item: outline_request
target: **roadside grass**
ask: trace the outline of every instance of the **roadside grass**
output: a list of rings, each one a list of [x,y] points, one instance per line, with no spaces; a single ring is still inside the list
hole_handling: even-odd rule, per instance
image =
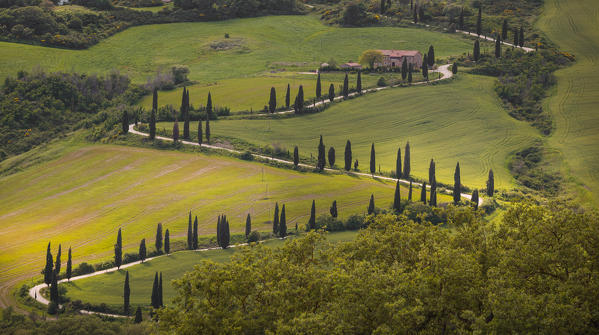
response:
[[[131,292],[130,301],[133,306],[149,306],[155,272],[162,272],[163,280],[163,295],[165,304],[169,304],[176,294],[175,288],[171,285],[172,280],[181,278],[184,273],[192,271],[195,265],[203,261],[211,261],[219,263],[228,261],[233,254],[240,252],[241,248],[237,247],[223,250],[193,251],[182,251],[133,266],[126,269],[108,273],[63,284],[67,289],[67,296],[71,301],[79,300],[97,305],[104,303],[111,307],[118,308],[122,306],[123,285],[126,271],[129,271]],[[327,241],[336,242],[353,240],[358,232],[354,231],[344,231],[346,232],[326,233]],[[265,240],[264,245],[270,247],[279,247],[285,243],[283,239]]]
[[[555,131],[548,140],[549,150],[555,150],[554,156],[550,159],[554,168],[560,170],[569,182],[568,188],[582,200],[595,205],[599,204],[599,123],[597,108],[599,101],[599,32],[597,28],[597,2],[592,0],[547,0],[543,13],[536,26],[564,51],[576,56],[576,63],[570,67],[559,70],[555,73],[558,83],[555,94],[546,99],[544,106],[552,115],[554,119]]]
[[[414,28],[375,27],[371,28],[344,28],[328,26],[321,23],[318,17],[312,15],[298,16],[274,16],[213,22],[164,24],[133,27],[117,34],[85,50],[70,50],[4,42],[0,42],[0,80],[21,70],[29,71],[37,65],[48,71],[73,71],[89,73],[102,73],[115,69],[127,74],[137,83],[143,83],[159,69],[165,70],[176,64],[188,65],[191,71],[189,79],[204,84],[227,79],[242,78],[273,70],[313,70],[321,63],[333,58],[339,62],[356,61],[365,49],[415,49],[424,52],[433,44],[438,59],[471,51],[472,42],[458,34],[446,34]],[[234,39],[238,41],[227,50],[217,50],[210,46],[216,42],[224,42],[224,46]],[[223,38],[225,33],[230,34],[230,39]]]
[[[317,157],[318,136],[323,135],[325,147],[335,147],[338,165],[342,165],[344,148],[347,139],[351,140],[354,160],[358,158],[360,170],[368,172],[371,143],[375,144],[377,171],[380,165],[382,172],[394,172],[397,149],[401,147],[403,156],[406,141],[410,141],[412,175],[424,179],[428,178],[428,167],[431,158],[435,158],[437,178],[442,183],[452,184],[455,165],[460,162],[462,183],[472,188],[484,188],[489,169],[494,169],[496,187],[509,188],[515,185],[507,167],[507,158],[514,152],[530,144],[540,135],[526,123],[511,118],[503,108],[493,90],[494,78],[462,74],[449,84],[444,85],[396,88],[366,95],[362,97],[338,103],[321,113],[276,119],[269,118],[234,120],[219,120],[211,123],[212,137],[235,138],[262,147],[275,144],[283,151],[292,151],[296,144],[302,157]],[[161,122],[156,127],[171,133],[173,123]],[[197,124],[193,122],[191,132],[195,141]]]
[[[111,260],[118,227],[122,227],[124,253],[137,253],[140,239],[145,238],[150,252],[154,249],[153,244],[157,222],[163,224],[163,230],[169,229],[173,244],[186,239],[188,211],[198,216],[200,235],[215,235],[217,215],[226,214],[230,221],[232,233],[243,232],[246,215],[251,213],[253,230],[270,231],[275,202],[286,205],[288,228],[295,229],[296,222],[300,229],[308,222],[312,199],[316,200],[317,215],[328,213],[332,200],[337,200],[340,218],[366,212],[370,195],[374,194],[377,206],[383,208],[391,207],[395,184],[366,177],[299,172],[213,154],[191,153],[112,145],[76,145],[71,143],[60,158],[35,165],[23,171],[0,178],[0,245],[4,246],[0,258],[0,283],[6,285],[27,279],[32,282],[38,279],[45,257],[46,246],[51,240],[53,256],[56,256],[58,244],[62,244],[62,263],[66,264],[68,247],[72,247],[74,267],[84,261],[93,263]],[[439,202],[449,202],[451,198],[446,195],[439,195]],[[402,187],[403,198],[407,197],[407,189]]]

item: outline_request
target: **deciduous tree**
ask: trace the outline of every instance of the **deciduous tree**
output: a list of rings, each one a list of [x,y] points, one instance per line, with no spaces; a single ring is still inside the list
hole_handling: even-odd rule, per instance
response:
[[[360,55],[359,59],[359,63],[365,65],[367,65],[370,69],[374,69],[375,64],[378,63],[382,63],[383,59],[383,55],[380,51],[376,50],[366,50]]]

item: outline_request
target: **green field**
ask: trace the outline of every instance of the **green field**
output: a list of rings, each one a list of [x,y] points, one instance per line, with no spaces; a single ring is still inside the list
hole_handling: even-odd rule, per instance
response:
[[[444,34],[420,29],[383,27],[373,28],[340,28],[323,25],[317,16],[304,16],[278,16],[199,23],[183,23],[141,26],[130,28],[109,38],[86,50],[69,50],[12,43],[0,42],[0,80],[9,75],[14,75],[20,70],[30,70],[38,65],[49,71],[105,72],[114,69],[128,74],[136,82],[144,82],[160,68],[165,69],[175,64],[185,64],[191,69],[189,79],[205,84],[233,78],[242,78],[274,70],[313,70],[321,63],[333,58],[341,63],[351,60],[356,61],[363,51],[370,48],[428,50],[429,45],[434,45],[437,57],[445,57],[470,51],[473,43],[458,35]],[[216,42],[232,43],[229,50],[216,51],[210,45]],[[231,38],[225,41],[224,33],[229,33]]]
[[[163,291],[165,304],[169,304],[176,292],[170,283],[173,279],[179,279],[184,272],[191,271],[194,265],[206,260],[217,262],[224,262],[229,260],[232,255],[240,250],[240,248],[230,248],[225,250],[212,250],[199,252],[191,251],[178,252],[167,257],[162,257],[122,270],[80,280],[66,284],[67,290],[67,297],[73,300],[80,300],[84,302],[91,302],[96,305],[104,303],[110,306],[118,307],[122,306],[123,285],[126,271],[129,271],[131,289],[131,304],[145,306],[149,305],[153,281],[155,272],[162,272],[163,278]],[[352,240],[357,235],[357,231],[327,233],[327,240],[334,242]],[[265,245],[272,247],[282,246],[284,240],[266,240]]]
[[[0,245],[4,246],[0,258],[0,289],[5,289],[25,279],[36,280],[43,265],[46,245],[51,240],[54,256],[59,242],[63,247],[62,261],[66,263],[66,250],[72,246],[75,266],[83,261],[110,260],[117,229],[122,226],[125,252],[137,252],[140,239],[145,237],[152,247],[157,222],[170,230],[173,241],[184,238],[187,228],[187,214],[190,209],[198,217],[200,235],[214,234],[218,214],[226,214],[230,221],[233,233],[243,231],[247,212],[252,214],[253,229],[269,231],[275,202],[286,203],[288,225],[292,230],[297,222],[300,227],[307,223],[312,199],[316,200],[318,214],[328,213],[331,202],[337,199],[340,218],[366,211],[370,194],[374,194],[378,207],[390,207],[393,198],[394,184],[367,178],[342,175],[323,175],[270,167],[259,163],[213,155],[108,145],[73,145],[56,160],[46,162],[0,179]],[[448,196],[441,196],[440,202],[450,201]],[[1,162],[0,167],[10,164],[12,160]],[[406,188],[401,191],[406,196]]]
[[[552,41],[558,44],[561,50],[575,55],[577,60],[573,66],[556,72],[558,82],[556,94],[546,100],[545,108],[552,113],[555,123],[555,131],[548,142],[551,148],[557,150],[561,162],[560,169],[572,181],[579,196],[588,202],[599,203],[599,120],[596,107],[599,106],[599,39],[598,21],[599,13],[596,0],[546,0],[544,14],[538,22],[538,27],[545,32]]]
[[[437,163],[437,180],[451,185],[456,161],[460,161],[463,183],[474,188],[483,188],[489,169],[494,168],[496,186],[507,188],[513,185],[512,178],[506,166],[508,156],[513,152],[529,144],[539,136],[535,130],[526,124],[510,117],[502,107],[493,90],[494,78],[462,74],[451,83],[430,87],[404,87],[374,93],[355,99],[337,104],[321,113],[285,119],[221,120],[211,123],[212,134],[239,138],[248,142],[263,146],[278,142],[291,151],[297,144],[301,155],[308,157],[312,154],[316,158],[319,134],[323,135],[325,145],[335,147],[338,161],[342,162],[346,139],[351,139],[354,157],[358,159],[362,170],[368,170],[371,142],[375,143],[377,162],[385,172],[394,170],[398,145],[403,147],[408,139],[411,144],[412,175],[427,179],[429,162],[432,157]],[[159,123],[158,128],[172,129],[172,123]]]

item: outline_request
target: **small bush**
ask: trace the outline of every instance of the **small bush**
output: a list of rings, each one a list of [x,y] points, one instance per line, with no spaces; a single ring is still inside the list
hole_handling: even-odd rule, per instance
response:
[[[248,236],[247,241],[249,243],[256,242],[260,241],[261,237],[260,232],[256,231],[252,231]]]
[[[85,262],[79,264],[79,266],[72,271],[72,275],[74,276],[78,276],[91,273],[95,271],[94,266]]]
[[[349,217],[344,224],[345,229],[350,230],[357,230],[363,227],[364,225],[364,216],[355,214]]]
[[[377,86],[382,87],[387,86],[387,83],[384,77],[380,77],[377,82]]]
[[[249,151],[245,150],[241,155],[240,153],[240,158],[244,160],[251,161],[253,160],[253,154]]]

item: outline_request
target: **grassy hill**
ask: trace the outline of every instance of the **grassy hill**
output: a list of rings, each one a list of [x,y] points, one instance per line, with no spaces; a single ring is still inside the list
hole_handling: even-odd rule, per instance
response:
[[[75,266],[83,261],[111,260],[117,229],[122,226],[125,252],[137,252],[140,239],[146,238],[152,246],[157,222],[170,230],[173,240],[184,239],[187,229],[187,214],[190,209],[198,217],[200,235],[214,235],[218,214],[226,214],[231,224],[232,232],[242,232],[247,212],[252,214],[253,229],[269,232],[275,202],[286,203],[288,225],[292,230],[297,222],[300,227],[307,223],[312,199],[316,200],[318,214],[328,213],[331,202],[337,199],[340,217],[345,218],[351,214],[366,212],[370,194],[374,194],[378,207],[390,207],[393,198],[394,184],[368,178],[295,172],[291,170],[273,168],[259,163],[212,155],[109,145],[70,145],[58,158],[0,178],[0,242],[3,248],[0,258],[0,289],[4,298],[7,294],[6,289],[25,279],[36,278],[43,265],[46,245],[51,240],[54,256],[59,243],[63,245],[62,261],[66,263],[66,250],[72,246]],[[439,196],[439,202],[450,201],[448,196]],[[15,159],[0,163],[3,169]],[[405,197],[408,191],[402,188]]]
[[[592,0],[546,0],[544,14],[538,22],[538,27],[545,32],[552,41],[558,44],[561,49],[576,56],[577,62],[573,66],[556,72],[558,83],[556,93],[546,101],[545,107],[553,114],[555,125],[555,132],[548,141],[550,147],[557,150],[560,170],[567,176],[571,176],[576,191],[585,200],[599,203],[599,134],[599,118],[596,113],[599,102],[599,32],[597,28],[597,2]]]
[[[261,146],[278,143],[292,151],[295,145],[299,146],[300,154],[306,157],[317,156],[318,135],[323,135],[325,145],[335,147],[338,161],[342,161],[344,147],[347,139],[351,140],[354,157],[358,159],[362,170],[368,170],[371,142],[375,143],[377,162],[385,172],[394,170],[397,148],[404,145],[409,140],[411,144],[412,174],[425,179],[428,175],[428,167],[431,157],[437,161],[437,180],[452,184],[455,164],[460,161],[463,183],[471,187],[483,188],[490,168],[494,168],[496,185],[505,188],[512,186],[512,178],[507,168],[507,159],[511,153],[531,143],[538,136],[537,132],[526,123],[512,119],[501,106],[493,90],[494,78],[462,74],[449,84],[436,86],[400,88],[378,92],[337,104],[321,113],[282,119],[234,120],[221,120],[211,123],[212,135],[234,137]],[[158,128],[172,129],[172,123],[159,123]]]

